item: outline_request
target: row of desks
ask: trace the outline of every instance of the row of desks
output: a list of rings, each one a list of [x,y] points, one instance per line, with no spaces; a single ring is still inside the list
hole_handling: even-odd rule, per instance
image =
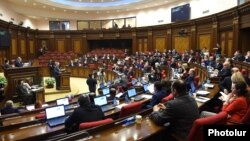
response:
[[[138,139],[145,138],[162,130],[162,127],[157,126],[155,125],[145,116],[141,125],[133,125],[125,127],[119,124],[113,124],[115,125],[97,133],[93,132],[93,139],[91,140],[101,140],[105,139],[110,140],[133,140]],[[1,140],[5,141],[6,140],[15,140],[28,139],[32,140],[36,138],[44,138],[47,136],[56,135],[54,134],[64,133],[64,125],[57,126],[52,128],[48,126],[44,119],[41,121],[36,122],[38,123],[33,123],[27,126],[5,130],[0,131],[0,136]],[[5,121],[5,124],[13,124],[14,122],[35,121],[34,117],[35,115],[30,114],[32,115],[27,115],[10,119]],[[105,115],[107,117],[112,117],[119,114],[120,111],[121,110],[117,108],[113,110],[106,112]],[[217,84],[213,89],[208,89],[210,92],[209,98],[212,98],[218,91],[219,89]],[[145,102],[149,101],[149,99],[145,99],[141,102]],[[200,107],[204,103],[201,103],[197,102]],[[69,112],[73,112],[73,109],[70,111]]]

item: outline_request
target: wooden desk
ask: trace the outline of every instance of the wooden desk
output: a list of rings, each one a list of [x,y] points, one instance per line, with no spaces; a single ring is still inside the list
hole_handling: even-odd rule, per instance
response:
[[[42,87],[38,89],[31,89],[31,91],[35,94],[36,98],[36,102],[41,101],[39,102],[45,103],[45,91],[43,87]]]

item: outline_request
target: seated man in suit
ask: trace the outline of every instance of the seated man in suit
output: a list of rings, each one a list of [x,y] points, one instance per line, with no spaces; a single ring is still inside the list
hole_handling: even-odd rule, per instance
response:
[[[18,109],[14,108],[13,105],[13,101],[12,100],[8,100],[5,104],[5,106],[2,110],[1,108],[1,114],[3,115],[7,114],[18,113],[19,112]]]
[[[152,107],[160,103],[162,99],[166,96],[167,96],[166,92],[161,88],[163,87],[161,82],[159,81],[158,81],[154,83],[154,90],[155,92],[153,96],[152,97],[151,102],[150,100],[150,105],[146,106],[149,107],[147,108]]]
[[[194,121],[198,118],[199,118],[199,112],[197,104],[194,98],[191,97],[187,94],[185,81],[180,80],[178,80],[172,83],[172,93],[175,98],[171,100],[164,104],[159,103],[161,104],[156,105],[153,107],[153,111],[150,115],[149,117],[157,124],[162,125],[168,122],[170,122],[169,128],[165,129],[167,130],[165,136],[166,134],[167,137],[168,133],[173,133],[177,135],[184,140],[186,139]]]
[[[34,94],[31,92],[31,88],[29,84],[24,82],[24,80],[18,80],[18,83],[16,91],[21,100],[23,101],[25,105],[32,104],[34,104],[35,98]]]
[[[9,64],[9,60],[6,59],[4,62],[4,66],[2,66],[6,69],[11,68],[13,67]]]
[[[219,71],[217,77],[221,77],[222,79],[220,80],[222,80],[226,77],[231,75],[231,70],[230,63],[228,62],[224,62],[223,64],[223,68]]]
[[[15,65],[14,63],[15,67],[23,67],[22,58],[21,57],[17,57],[16,61],[15,59]]]
[[[90,100],[88,95],[81,95],[78,100],[79,105],[81,105],[78,108],[74,109],[73,113],[65,120],[65,128],[67,132],[73,132],[78,130],[79,128],[80,123],[84,122],[88,122],[101,120],[104,119],[104,114],[99,106],[91,104]]]

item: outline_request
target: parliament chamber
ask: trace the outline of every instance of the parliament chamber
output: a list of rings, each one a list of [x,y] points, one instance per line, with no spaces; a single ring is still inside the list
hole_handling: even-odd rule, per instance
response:
[[[250,61],[245,60],[235,59],[235,52],[246,54],[250,51],[249,45],[250,25],[250,1],[224,11],[194,19],[166,24],[124,28],[108,28],[92,29],[89,24],[88,29],[68,30],[41,30],[14,24],[0,19],[0,31],[7,31],[10,35],[10,47],[0,48],[1,75],[8,80],[1,90],[2,97],[0,105],[0,110],[11,100],[19,111],[14,113],[0,115],[0,137],[1,141],[24,140],[46,140],[50,141],[83,140],[118,140],[123,141],[142,140],[149,141],[154,140],[203,141],[205,137],[203,130],[204,125],[245,125],[249,126],[250,120],[250,107],[246,110],[243,118],[238,122],[227,121],[229,114],[225,112],[218,106],[213,107],[212,111],[217,114],[212,117],[205,117],[204,122],[201,117],[195,119],[188,134],[185,139],[174,133],[168,133],[169,123],[158,125],[151,117],[159,103],[168,103],[176,98],[171,85],[170,93],[159,101],[157,105],[150,105],[154,96],[156,82],[164,80],[174,83],[182,78],[183,74],[176,76],[179,61],[182,66],[183,71],[189,75],[190,69],[194,74],[192,84],[186,88],[188,95],[194,99],[200,111],[208,105],[210,101],[219,99],[217,94],[222,92],[221,85],[225,76],[218,76],[219,70],[212,68],[205,62],[212,56],[221,62],[230,62],[231,68],[229,77],[233,76],[233,68],[249,79],[250,73]],[[107,103],[112,103],[115,107],[111,110],[103,111],[104,119],[79,124],[75,132],[68,132],[66,125],[62,124],[55,126],[48,126],[48,109],[59,106],[57,98],[53,100],[46,100],[46,95],[54,95],[45,93],[46,86],[44,81],[46,77],[55,78],[56,92],[72,92],[71,78],[84,78],[84,82],[75,83],[87,83],[82,86],[90,91],[65,97],[68,103],[64,107],[63,116],[68,117],[81,106],[79,100],[81,96],[88,95],[90,101],[97,105],[95,99],[104,95],[104,89],[108,87]],[[20,79],[37,87],[31,89],[34,98],[32,102],[33,110],[28,110],[27,105],[17,91]],[[92,78],[96,79],[95,92],[91,92],[87,80]],[[23,60],[22,67],[17,67],[16,63],[19,57]],[[60,71],[57,77],[55,70],[56,62],[60,67]],[[135,93],[131,98],[129,93],[131,89],[135,89]],[[113,88],[116,96],[109,100]],[[44,105],[34,109],[35,103],[40,103]],[[122,81],[125,73],[126,69],[126,75],[125,87]],[[221,49],[218,59],[216,49]],[[113,19],[113,23],[119,23],[119,19]],[[142,100],[136,100],[135,96],[141,96]],[[246,90],[250,93],[248,84]],[[212,122],[206,123],[206,118]],[[166,138],[167,133],[172,138]],[[50,65],[51,60],[53,64],[53,69]],[[208,51],[208,58],[204,57]],[[149,85],[153,86],[149,91]],[[95,22],[91,20],[87,23]],[[228,58],[234,59],[227,61]],[[223,70],[225,64],[222,64]]]

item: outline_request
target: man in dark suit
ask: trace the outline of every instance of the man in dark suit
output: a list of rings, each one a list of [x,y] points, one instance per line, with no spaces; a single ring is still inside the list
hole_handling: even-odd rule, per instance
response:
[[[198,118],[199,118],[199,112],[197,104],[195,100],[187,94],[185,81],[179,80],[178,80],[172,83],[172,94],[176,97],[172,100],[171,100],[164,104],[159,104],[153,107],[153,111],[150,115],[151,120],[157,124],[162,125],[168,122],[170,122],[169,129],[168,127],[166,133],[173,133],[182,138],[185,140],[186,139],[194,121]]]
[[[223,68],[223,64],[221,62],[219,58],[216,58],[216,62],[214,70],[215,69],[217,69],[219,71]]]
[[[13,67],[9,64],[9,60],[6,59],[4,62],[4,68],[6,69],[11,68]]]
[[[229,62],[224,62],[223,64],[223,68],[219,71],[217,77],[221,77],[222,79],[220,80],[222,80],[226,77],[231,75],[231,68]]]
[[[163,87],[160,81],[158,81],[154,83],[154,88],[155,92],[153,96],[152,97],[151,102],[150,100],[150,105],[147,107],[152,107],[160,103],[162,99],[166,96],[167,96],[166,92],[161,88]]]
[[[16,59],[14,64],[16,68],[17,67],[23,67],[22,58],[21,57],[17,57],[17,59]]]
[[[89,74],[89,77],[86,82],[89,88],[89,91],[95,93],[96,91],[97,80],[93,78],[92,74]]]
[[[88,95],[81,95],[78,100],[78,102],[80,106],[74,110],[72,114],[65,120],[65,128],[67,132],[71,132],[76,131],[79,129],[79,124],[83,122],[87,122],[96,121],[104,119],[104,114],[99,106],[91,104],[90,100]]]
[[[55,79],[56,83],[56,89],[59,89],[60,83],[60,76],[61,72],[59,67],[60,63],[59,62],[55,62],[55,66],[53,68],[53,75]]]

